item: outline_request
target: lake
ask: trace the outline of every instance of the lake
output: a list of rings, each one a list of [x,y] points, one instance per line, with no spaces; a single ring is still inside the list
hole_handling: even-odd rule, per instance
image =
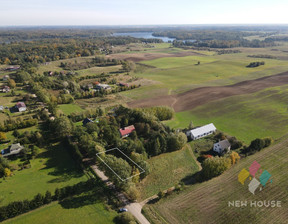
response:
[[[167,42],[175,40],[175,38],[163,37],[156,37],[152,35],[154,33],[150,32],[130,32],[128,33],[113,33],[113,36],[128,36],[136,38],[154,39],[160,39],[164,41],[162,42]]]

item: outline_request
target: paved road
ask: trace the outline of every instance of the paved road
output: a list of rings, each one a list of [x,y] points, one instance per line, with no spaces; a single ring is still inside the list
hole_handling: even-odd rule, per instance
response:
[[[120,200],[125,204],[125,208],[127,208],[130,213],[142,224],[150,224],[150,223],[141,212],[142,208],[142,207],[145,203],[146,202],[139,204],[141,203],[130,203],[126,196],[121,192],[117,192],[117,196],[119,200]],[[97,165],[93,165],[90,167],[94,170],[98,177],[100,177],[109,187],[113,188],[114,186],[112,182],[108,180],[108,177],[102,171],[98,169]]]
[[[125,208],[127,208],[130,213],[133,214],[134,217],[142,224],[150,224],[150,223],[141,212],[142,208],[141,204],[139,203],[131,203],[125,206]]]

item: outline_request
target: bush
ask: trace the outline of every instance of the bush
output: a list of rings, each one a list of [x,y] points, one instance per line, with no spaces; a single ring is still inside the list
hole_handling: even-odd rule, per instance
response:
[[[215,157],[214,157],[206,159],[202,164],[202,172],[205,178],[209,179],[217,176],[221,174],[225,171],[231,167],[231,161],[229,158],[221,157],[217,157],[219,156]]]
[[[131,213],[127,212],[121,214],[117,216],[116,216],[114,220],[116,224],[137,224],[137,223],[135,219]]]

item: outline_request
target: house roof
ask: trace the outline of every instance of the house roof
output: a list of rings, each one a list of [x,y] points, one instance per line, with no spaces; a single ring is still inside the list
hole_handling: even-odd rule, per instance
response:
[[[87,125],[86,124],[94,121],[90,120],[92,119],[86,118],[82,121],[83,125]]]
[[[213,132],[216,131],[216,128],[213,123],[210,123],[210,124],[197,128],[190,130],[191,134],[194,136],[198,136],[208,132],[213,131]]]
[[[219,142],[218,142],[221,148],[224,149],[229,148],[231,146],[228,140],[226,139],[227,140],[223,140]]]
[[[128,126],[119,130],[122,137],[126,135],[131,134],[135,129],[134,125],[130,125],[132,126]]]
[[[12,144],[10,147],[10,152],[13,152],[11,151],[17,150],[21,148],[22,150],[23,146],[19,145],[21,144],[19,143],[15,144]]]
[[[101,83],[97,84],[97,86],[102,87],[111,87],[107,84],[99,84]]]
[[[1,151],[1,153],[3,156],[7,156],[20,153],[21,150],[25,148],[19,144],[21,143],[16,143],[18,144],[13,144],[9,147],[8,148]]]
[[[23,102],[18,102],[16,105],[17,108],[26,107],[25,103]]]

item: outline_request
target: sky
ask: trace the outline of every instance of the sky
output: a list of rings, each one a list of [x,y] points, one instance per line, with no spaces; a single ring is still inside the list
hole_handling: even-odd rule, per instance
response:
[[[63,25],[146,25],[189,24],[288,24],[288,18],[287,14],[288,4],[288,0],[187,0],[44,0],[0,0],[0,26]]]

